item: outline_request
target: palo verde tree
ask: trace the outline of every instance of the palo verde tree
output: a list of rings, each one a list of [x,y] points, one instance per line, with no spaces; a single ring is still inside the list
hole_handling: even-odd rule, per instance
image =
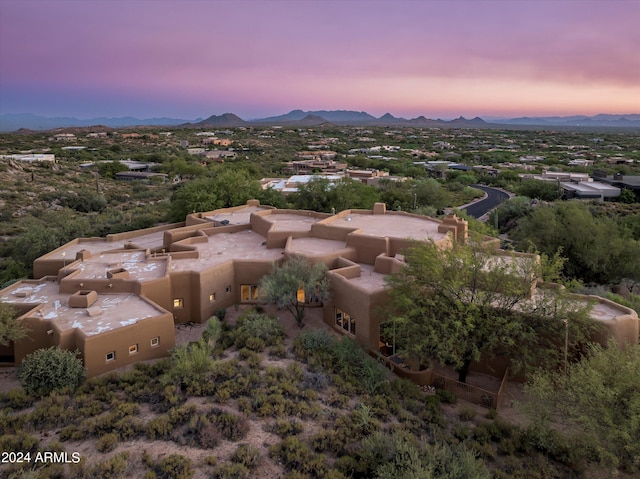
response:
[[[303,327],[303,323],[305,308],[305,303],[311,299],[323,301],[329,297],[329,285],[325,275],[327,267],[321,263],[314,263],[302,256],[290,256],[279,266],[274,264],[273,270],[270,274],[263,277],[259,284],[260,295],[268,302],[290,312],[295,319],[299,327]]]
[[[450,249],[442,249],[431,243],[420,243],[409,249],[406,255],[406,266],[397,274],[389,276],[387,282],[390,287],[388,309],[389,318],[382,326],[384,335],[389,338],[393,337],[397,346],[407,356],[424,365],[433,359],[453,365],[459,373],[459,381],[465,382],[471,363],[484,355],[507,355],[514,368],[542,362],[561,366],[563,349],[557,345],[545,346],[550,337],[563,338],[565,327],[570,329],[571,348],[588,338],[585,326],[589,321],[584,304],[568,300],[561,291],[537,288],[535,301],[531,301],[532,290],[545,272],[556,274],[562,262],[542,260],[536,255],[498,255],[496,250],[479,243],[472,242],[467,245],[457,245]],[[543,349],[546,356],[539,354]]]

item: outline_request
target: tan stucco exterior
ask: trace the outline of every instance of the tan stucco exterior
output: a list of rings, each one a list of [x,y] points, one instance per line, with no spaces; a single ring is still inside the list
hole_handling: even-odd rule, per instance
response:
[[[175,343],[174,324],[206,321],[220,309],[251,300],[243,297],[243,291],[254,285],[278,262],[291,255],[300,255],[327,265],[333,296],[324,305],[324,321],[342,333],[353,336],[364,348],[378,350],[380,342],[381,307],[387,299],[385,277],[403,267],[405,250],[416,241],[432,241],[443,249],[467,239],[467,222],[450,214],[443,221],[402,212],[387,212],[383,204],[376,204],[372,210],[348,210],[332,215],[308,211],[278,210],[252,200],[243,206],[189,215],[185,222],[98,238],[76,239],[37,259],[34,264],[35,280],[21,281],[0,292],[0,301],[17,306],[17,318],[32,329],[29,338],[1,351],[4,358],[13,355],[13,363],[18,364],[34,350],[55,345],[79,351],[90,377],[139,361],[167,356]],[[638,317],[632,310],[600,298],[602,305],[597,318],[606,323],[609,334],[621,343],[638,340]],[[532,292],[537,280],[532,279]]]

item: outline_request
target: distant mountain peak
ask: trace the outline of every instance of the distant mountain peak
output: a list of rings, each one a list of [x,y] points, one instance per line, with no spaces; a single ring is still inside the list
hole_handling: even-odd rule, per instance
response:
[[[213,115],[197,123],[199,125],[224,126],[225,127],[242,126],[246,124],[246,122],[236,115],[232,113],[225,113],[221,115]]]

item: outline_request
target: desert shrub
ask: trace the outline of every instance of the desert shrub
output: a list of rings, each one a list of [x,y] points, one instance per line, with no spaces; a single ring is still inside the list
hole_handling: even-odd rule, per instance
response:
[[[125,477],[129,467],[129,452],[123,452],[113,456],[109,459],[98,463],[92,467],[88,476],[94,479],[109,479]]]
[[[304,429],[303,423],[294,419],[285,418],[281,419],[277,419],[274,423],[267,427],[267,430],[276,434],[283,438],[289,436],[300,434]]]
[[[234,462],[226,462],[217,466],[213,473],[212,478],[217,479],[247,479],[251,477],[250,472],[248,468],[242,464]]]
[[[62,428],[59,433],[59,437],[61,441],[79,441],[85,439],[90,435],[88,431],[83,428],[79,428],[75,424],[71,424]]]
[[[247,365],[254,370],[259,369],[262,360],[262,356],[256,351],[262,351],[264,348],[264,340],[257,338],[249,338],[246,343],[247,346],[239,351],[240,358],[246,361]],[[255,346],[255,342],[262,343],[261,345],[257,345],[255,349],[250,345],[254,344]]]
[[[213,363],[211,356],[211,350],[205,341],[201,339],[200,341],[189,344],[183,344],[175,347],[172,353],[172,363],[168,375],[169,380],[175,384],[185,389],[191,385],[201,383],[212,367]]]
[[[285,345],[283,344],[278,344],[271,346],[269,349],[269,356],[276,358],[286,358],[287,356],[287,349]]]
[[[39,444],[38,439],[24,432],[21,431],[16,434],[7,434],[0,436],[0,451],[7,452],[23,452],[25,453],[30,452],[32,453],[36,451]]]
[[[73,412],[70,407],[71,401],[68,395],[60,395],[54,392],[49,396],[44,398],[38,403],[36,408],[27,416],[29,422],[35,426],[40,428],[53,427],[64,424],[69,420]]]
[[[460,424],[456,424],[452,430],[452,435],[457,439],[461,441],[465,441],[473,436],[473,432],[472,428],[467,425]]]
[[[249,424],[247,418],[244,416],[226,412],[214,408],[207,414],[207,418],[213,423],[225,439],[232,441],[236,441],[245,437],[249,430]]]
[[[212,351],[214,349],[222,334],[222,320],[215,316],[208,319],[207,325],[202,335],[203,340],[208,343],[207,344]]]
[[[463,421],[470,421],[477,415],[477,411],[474,408],[470,407],[461,407],[458,412],[458,417]]]
[[[168,439],[173,431],[174,426],[171,421],[167,414],[164,414],[151,419],[148,423],[146,427],[146,433],[148,437],[151,441],[158,439]]]
[[[161,460],[155,469],[158,475],[163,479],[188,479],[192,477],[193,471],[191,460],[184,456],[177,454],[171,454]]]
[[[224,322],[226,315],[226,308],[222,308],[216,312],[215,316],[222,322]]]
[[[240,444],[232,454],[230,459],[235,463],[241,464],[246,467],[250,469],[255,467],[259,464],[260,460],[260,451],[256,448],[247,444]]]
[[[248,310],[239,317],[236,323],[236,327],[232,333],[234,344],[239,349],[244,347],[256,351],[262,351],[265,346],[272,346],[277,344],[281,344],[285,334],[284,328],[276,317],[258,313],[254,310]]]
[[[21,430],[24,428],[25,420],[25,416],[12,414],[10,413],[0,412],[0,431],[3,431],[4,434],[11,434]]]
[[[456,396],[451,392],[443,389],[439,389],[436,391],[436,395],[442,403],[449,404],[454,404],[458,401],[457,400]]]
[[[390,394],[395,395],[399,398],[401,398],[404,400],[422,400],[423,396],[421,392],[419,387],[409,379],[401,378],[396,377],[389,382],[389,390]]]
[[[52,347],[48,349],[40,349],[25,357],[18,371],[18,376],[23,387],[28,393],[38,396],[44,396],[55,390],[69,389],[74,390],[84,382],[86,372],[81,361],[76,357],[76,353],[65,350],[58,347]]]
[[[302,332],[294,341],[293,346],[293,350],[298,358],[305,360],[311,355],[320,355],[325,354],[325,356],[329,354],[336,343],[336,339],[329,333],[323,329],[321,330],[310,330]]]
[[[200,447],[213,449],[221,442],[222,436],[216,426],[212,424],[205,420],[201,420],[200,423],[197,434],[197,443]]]
[[[117,433],[108,433],[99,438],[97,442],[96,449],[100,452],[104,453],[109,452],[113,450],[117,447],[119,437]]]
[[[8,408],[16,411],[30,407],[34,403],[34,399],[25,389],[13,389],[4,393],[0,394],[0,409]]]
[[[315,454],[302,442],[295,436],[285,438],[281,443],[270,447],[270,456],[274,458],[278,458],[287,470],[311,475],[315,477],[323,478],[327,472],[326,459],[323,455]]]

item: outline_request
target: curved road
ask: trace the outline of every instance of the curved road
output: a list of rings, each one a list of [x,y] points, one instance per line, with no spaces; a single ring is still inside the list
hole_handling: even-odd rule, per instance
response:
[[[475,188],[479,189],[488,194],[486,198],[463,208],[469,215],[475,218],[479,218],[498,206],[509,198],[508,193],[498,189],[480,185],[469,185]]]

